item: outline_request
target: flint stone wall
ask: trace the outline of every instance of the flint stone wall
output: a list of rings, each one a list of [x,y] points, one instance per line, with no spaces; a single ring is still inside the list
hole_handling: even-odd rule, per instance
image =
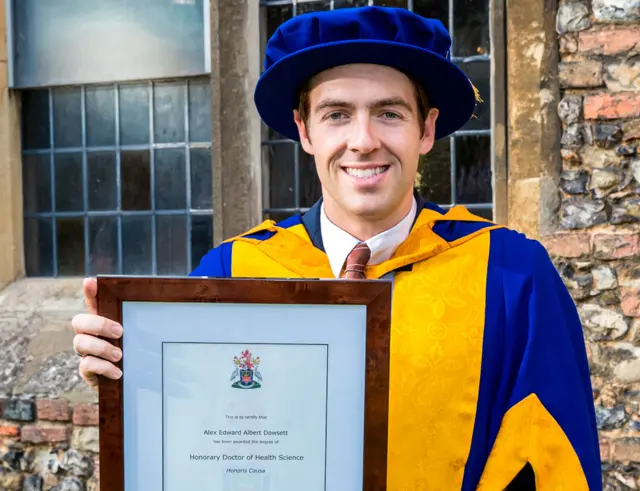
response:
[[[70,322],[74,315],[85,310],[80,279],[22,279],[0,291],[0,338],[2,346],[0,350],[0,491],[99,491],[98,428],[98,414],[97,395],[87,387],[78,375],[78,358],[71,349],[73,333]]]
[[[560,60],[558,74],[563,95],[557,113],[562,121],[561,154],[563,161],[559,218],[560,231],[544,241],[576,303],[582,320],[589,354],[604,468],[605,490],[640,490],[640,151],[640,4],[634,0],[593,0],[561,3],[558,8],[556,26],[559,37]]]

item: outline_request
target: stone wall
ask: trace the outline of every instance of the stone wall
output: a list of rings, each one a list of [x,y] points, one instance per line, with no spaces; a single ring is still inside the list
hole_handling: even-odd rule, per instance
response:
[[[563,163],[561,183],[560,232],[546,239],[545,243],[578,305],[585,331],[590,359],[606,486],[607,490],[640,489],[640,154],[638,150],[640,143],[640,8],[635,0],[594,0],[559,4],[556,27],[559,37],[560,61],[558,75],[563,97],[557,109],[563,125],[561,148]]]
[[[2,467],[0,467],[0,489],[8,491],[95,491],[99,490],[99,466],[98,453],[99,449],[98,410],[97,404],[78,403],[72,406],[67,399],[35,399],[11,398],[1,401],[0,440],[0,455],[2,455]]]
[[[81,279],[32,279],[19,280],[0,292],[0,338],[2,346],[0,350],[0,491],[97,491],[99,475],[98,450],[98,416],[97,395],[87,387],[78,375],[78,358],[71,349],[73,333],[70,322],[73,315],[85,309],[82,294]]]

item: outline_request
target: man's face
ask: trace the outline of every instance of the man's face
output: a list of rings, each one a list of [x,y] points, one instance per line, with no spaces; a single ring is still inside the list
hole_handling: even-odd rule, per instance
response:
[[[314,156],[326,206],[336,213],[365,220],[380,221],[397,214],[399,209],[408,212],[406,205],[411,203],[414,182],[420,155],[428,152],[433,146],[437,110],[432,110],[426,118],[423,134],[418,109],[415,87],[408,77],[400,72],[384,66],[362,64],[337,67],[321,73],[312,80],[309,95],[309,112],[306,126],[296,110],[294,114],[301,136],[301,143],[305,151]]]

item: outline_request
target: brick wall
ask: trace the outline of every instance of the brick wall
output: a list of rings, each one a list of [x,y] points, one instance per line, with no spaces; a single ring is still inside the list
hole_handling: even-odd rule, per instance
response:
[[[576,302],[582,319],[589,352],[604,469],[605,490],[640,489],[640,156],[637,148],[640,143],[640,9],[634,0],[593,0],[593,2],[566,2],[559,5],[556,28],[559,35],[560,63],[558,72],[562,95],[558,110],[563,126],[561,145],[563,168],[561,183],[560,233],[546,239],[545,243]]]
[[[82,403],[71,405],[66,399],[31,399],[9,398],[0,401],[0,489],[8,491],[99,491],[98,428],[98,404]]]
[[[85,309],[80,279],[29,278],[17,281],[0,292],[0,491],[98,491],[98,415],[97,396],[78,376],[78,358],[72,351],[72,338],[71,317]]]

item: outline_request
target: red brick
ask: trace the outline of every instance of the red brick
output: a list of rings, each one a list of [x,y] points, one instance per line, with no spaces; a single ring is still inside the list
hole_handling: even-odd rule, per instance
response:
[[[640,116],[640,94],[633,92],[622,92],[611,95],[605,93],[585,96],[583,109],[585,119],[589,120],[602,119],[611,119],[637,117]]]
[[[97,404],[79,404],[73,407],[73,424],[83,426],[94,426],[99,424],[99,409]]]
[[[71,418],[71,411],[68,403],[66,400],[58,399],[41,399],[36,402],[37,410],[37,417],[42,420],[61,421],[69,421]]]
[[[16,425],[0,425],[0,437],[12,437],[19,436],[20,434],[20,427]]]
[[[577,88],[598,87],[604,85],[603,70],[603,66],[602,62],[594,60],[585,60],[587,61],[567,62],[559,63],[559,78],[561,87],[573,87]]]
[[[64,442],[69,440],[71,435],[71,426],[52,426],[30,425],[22,428],[21,440],[24,442],[33,443],[35,444],[49,442],[49,443],[58,442]]]
[[[621,438],[614,441],[612,448],[612,459],[616,461],[625,462],[640,462],[640,438]]]
[[[621,290],[621,307],[624,314],[631,317],[640,317],[640,290],[636,289],[623,287]]]
[[[614,55],[622,53],[633,52],[638,53],[640,46],[640,28],[632,27],[603,31],[583,31],[578,34],[578,50],[584,53],[595,54]]]
[[[598,234],[593,237],[594,252],[596,257],[600,259],[616,259],[634,256],[640,254],[640,234]]]
[[[563,233],[550,236],[543,239],[543,243],[550,255],[555,256],[569,258],[576,258],[590,253],[591,251],[590,245],[591,239],[589,234],[583,233],[577,233],[573,234],[569,233]]]

